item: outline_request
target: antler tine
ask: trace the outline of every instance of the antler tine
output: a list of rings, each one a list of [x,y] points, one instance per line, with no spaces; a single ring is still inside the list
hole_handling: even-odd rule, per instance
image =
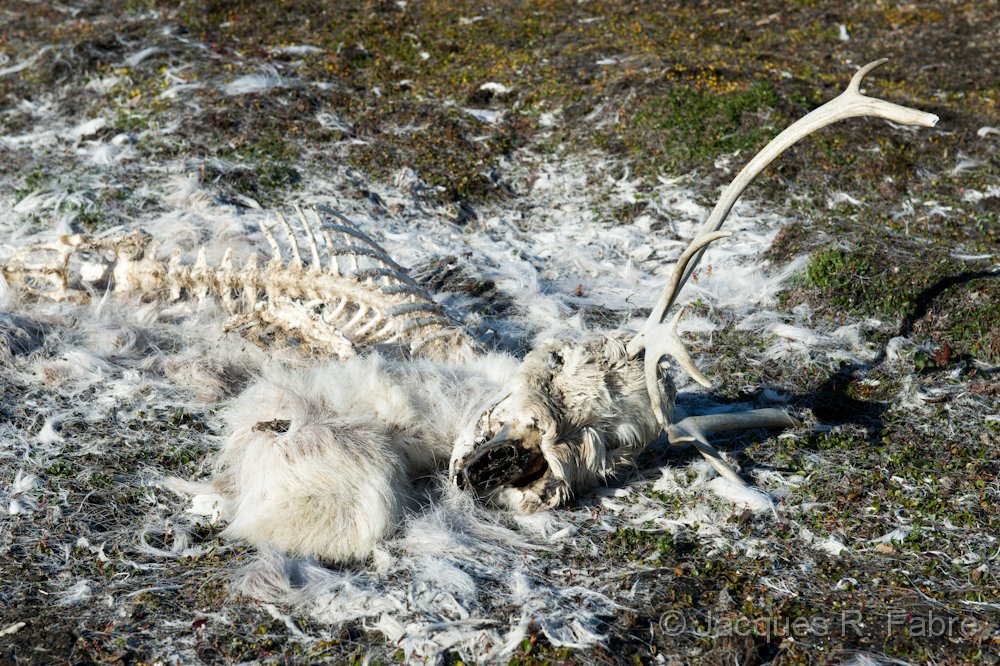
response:
[[[684,251],[676,264],[669,283],[662,293],[656,306],[651,313],[650,320],[663,321],[670,306],[674,301],[683,284],[684,279],[688,271],[688,267],[693,258],[710,243],[723,238],[731,236],[731,232],[716,231],[708,234],[699,234]]]
[[[722,476],[741,486],[747,485],[706,440],[709,433],[752,428],[778,428],[797,427],[802,424],[783,410],[766,408],[741,412],[704,415],[686,418],[665,428],[670,445],[680,445],[693,444],[697,449]]]
[[[651,376],[654,381],[648,385],[650,399],[653,404],[653,412],[659,417],[662,407],[658,390],[654,391],[653,387],[657,386],[655,368],[664,354],[672,356],[693,379],[706,388],[712,385],[694,364],[677,331],[683,309],[679,310],[668,326],[664,327],[663,318],[667,305],[680,287],[684,272],[694,255],[704,249],[708,244],[731,235],[728,231],[717,231],[695,239],[678,259],[670,283],[661,295],[660,300],[642,328],[629,342],[626,350],[630,356],[636,356],[646,348],[646,373],[647,381]]]
[[[697,367],[676,330],[684,309],[680,308],[668,325],[660,324],[656,329],[656,340],[647,348],[644,358],[644,369],[648,394],[654,415],[661,427],[667,427],[669,419],[664,407],[664,401],[658,378],[658,367],[660,359],[665,355],[673,358],[683,370],[687,372],[696,382],[707,388],[711,388],[711,382]]]
[[[631,340],[627,348],[629,355],[636,355],[643,349],[647,349],[644,359],[644,368],[648,392],[653,413],[661,427],[666,427],[669,422],[658,380],[658,370],[659,360],[665,355],[669,355],[697,382],[703,386],[710,387],[711,383],[697,367],[679,336],[677,328],[684,309],[679,309],[668,326],[664,329],[661,316],[657,316],[657,310],[661,307],[665,308],[670,296],[679,286],[686,268],[694,255],[715,240],[730,236],[730,232],[717,231],[697,239],[683,253],[675,266],[671,281],[642,331]],[[648,339],[652,337],[656,338],[650,347]]]
[[[873,70],[889,61],[886,57],[869,63],[856,72],[843,93],[799,119],[773,139],[743,168],[726,189],[700,230],[697,238],[719,229],[738,199],[753,180],[772,162],[795,143],[815,132],[833,123],[855,117],[868,116],[879,117],[901,124],[934,127],[939,119],[936,115],[861,94],[860,86],[864,78]],[[699,253],[688,266],[664,312],[676,301],[677,294],[700,261],[703,253]]]

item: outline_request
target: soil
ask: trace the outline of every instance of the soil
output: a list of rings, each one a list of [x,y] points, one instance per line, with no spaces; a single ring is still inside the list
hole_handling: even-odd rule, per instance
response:
[[[802,370],[747,362],[748,333],[718,335],[711,374],[744,377],[740,386],[780,385],[824,427],[792,451],[773,438],[743,443],[754,465],[810,475],[816,508],[810,526],[860,544],[885,533],[893,509],[903,511],[929,531],[799,567],[801,546],[781,516],[765,525],[734,514],[726,527],[741,535],[789,544],[776,562],[713,553],[695,540],[668,541],[654,532],[620,530],[594,554],[561,553],[557,556],[586,571],[623,559],[649,560],[621,576],[622,615],[607,618],[605,647],[584,652],[551,647],[541,636],[524,642],[510,663],[630,663],[781,664],[840,663],[856,652],[915,663],[1000,663],[1000,575],[996,569],[1000,390],[996,370],[1000,360],[1000,149],[1000,81],[1000,3],[988,2],[759,1],[734,3],[591,0],[409,2],[301,0],[265,4],[243,0],[75,0],[59,3],[0,0],[0,70],[37,55],[35,65],[0,76],[0,135],[20,134],[33,127],[22,101],[53,103],[89,118],[109,104],[88,82],[114,76],[115,121],[99,132],[131,135],[154,158],[194,160],[224,195],[276,206],[300,186],[303,176],[346,161],[360,175],[351,196],[378,201],[365,185],[411,168],[418,199],[453,207],[455,224],[473,229],[478,206],[516,201],[517,184],[505,182],[504,162],[516,151],[600,151],[647,178],[689,174],[706,202],[771,135],[841,90],[857,67],[878,57],[891,58],[866,84],[875,94],[940,115],[938,131],[873,131],[874,120],[854,121],[802,143],[754,185],[754,197],[795,220],[780,233],[768,256],[777,265],[809,252],[809,270],[781,298],[786,312],[808,302],[818,321],[872,319],[871,343],[884,348],[894,336],[909,337],[918,347],[905,376],[883,364]],[[157,627],[177,608],[197,608],[205,617],[176,634],[193,643],[205,663],[346,663],[372,653],[385,661],[400,656],[362,627],[344,627],[338,640],[303,646],[255,601],[228,597],[225,574],[250,554],[237,545],[204,562],[171,564],[168,590],[122,589],[134,598],[127,618],[98,604],[54,606],[44,594],[62,555],[13,528],[0,555],[0,663],[154,663],[165,648]],[[210,449],[195,436],[213,427],[209,413],[152,418],[163,430],[101,472],[109,478],[153,464],[170,473],[194,474]],[[164,70],[189,44],[205,44],[213,56],[183,74],[186,83],[233,81],[233,69],[280,67],[283,75],[329,83],[322,87],[279,87],[254,96],[230,96],[206,85],[191,104],[170,103]],[[40,186],[73,179],[72,169],[46,152],[0,147],[0,196],[12,205]],[[106,229],[156,205],[142,196],[142,171],[123,171],[116,186],[77,214],[75,225],[90,231]],[[113,509],[130,517],[120,489],[53,466],[47,477],[69,479],[71,497],[94,527]],[[491,317],[505,313],[510,298],[463,272],[453,256],[423,270],[426,280],[478,297]],[[899,415],[884,404],[904,381],[949,389],[933,415]],[[0,421],[23,419],[24,387],[3,383]],[[109,561],[87,576],[117,581],[132,574],[108,544]],[[976,416],[947,412],[949,395],[977,395],[983,406]],[[947,479],[910,497],[892,479]],[[498,113],[499,121],[487,127],[460,107]],[[645,210],[641,202],[611,215],[626,224]],[[125,58],[146,45],[160,49],[133,66]],[[101,428],[81,423],[79,436],[101,440]],[[280,46],[313,44],[318,50],[293,54]],[[211,619],[223,611],[242,620],[223,625]],[[842,191],[866,205],[854,206],[833,197]],[[959,562],[969,551],[981,556],[974,566]],[[819,452],[830,467],[809,466]],[[176,132],[143,133],[176,124]],[[724,399],[745,397],[737,386]],[[899,216],[904,200],[916,210]]]

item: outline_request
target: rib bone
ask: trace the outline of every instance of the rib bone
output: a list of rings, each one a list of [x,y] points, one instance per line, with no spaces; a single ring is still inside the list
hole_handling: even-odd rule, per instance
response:
[[[194,264],[185,263],[179,250],[164,260],[156,255],[158,246],[144,231],[102,238],[66,236],[54,244],[19,249],[2,267],[5,279],[31,296],[83,302],[104,291],[146,299],[164,296],[174,301],[190,296],[200,303],[210,297],[234,316],[226,329],[237,330],[257,344],[269,340],[293,340],[317,353],[346,357],[363,348],[382,343],[404,343],[412,353],[444,360],[469,357],[478,346],[465,330],[376,243],[338,212],[322,209],[338,219],[336,224],[324,220],[317,211],[298,211],[292,223],[278,213],[277,226],[283,230],[284,244],[275,236],[273,224],[263,220],[260,230],[271,252],[267,265],[259,267],[256,253],[251,253],[242,265],[236,265],[231,249],[227,249],[218,265],[210,265],[206,246],[198,248]],[[86,252],[101,257],[86,264],[86,270],[74,272],[70,258]],[[324,254],[327,266],[336,269],[340,258],[348,259],[352,270],[323,270]],[[305,261],[300,242],[309,250]]]

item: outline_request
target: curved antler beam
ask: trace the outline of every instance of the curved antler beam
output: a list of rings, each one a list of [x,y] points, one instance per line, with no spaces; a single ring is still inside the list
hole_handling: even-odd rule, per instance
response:
[[[865,65],[853,76],[845,91],[835,98],[804,116],[783,131],[764,147],[739,173],[725,190],[699,232],[697,239],[720,228],[738,199],[753,180],[771,163],[785,151],[800,140],[829,125],[848,118],[868,116],[883,118],[899,124],[934,127],[940,118],[936,115],[864,95],[860,91],[861,82],[871,71],[889,61],[886,57]],[[688,265],[680,281],[670,286],[669,291],[654,310],[650,317],[662,321],[688,278],[697,266],[704,252],[700,252]]]
[[[812,133],[841,120],[863,116],[881,117],[900,124],[934,127],[938,120],[938,116],[876,98],[865,96],[860,91],[860,84],[868,73],[885,63],[888,59],[880,59],[865,66],[856,73],[842,94],[799,119],[773,139],[744,167],[725,190],[697,235],[678,261],[671,279],[643,327],[627,345],[628,354],[634,358],[645,351],[644,366],[651,406],[658,421],[664,426],[665,415],[657,379],[657,366],[663,355],[671,356],[700,384],[708,386],[708,381],[696,368],[676,332],[679,315],[667,326],[663,322],[689,276],[696,268],[708,244],[726,235],[719,230],[738,199],[753,180],[772,162],[791,146]]]

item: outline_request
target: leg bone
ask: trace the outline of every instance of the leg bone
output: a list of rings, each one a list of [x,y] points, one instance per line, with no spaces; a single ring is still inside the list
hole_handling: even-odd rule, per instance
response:
[[[721,476],[740,485],[747,485],[724,460],[715,448],[707,442],[707,433],[731,431],[743,429],[795,427],[801,423],[781,409],[768,408],[734,413],[705,415],[689,417],[667,427],[668,441],[673,445],[692,443]]]

